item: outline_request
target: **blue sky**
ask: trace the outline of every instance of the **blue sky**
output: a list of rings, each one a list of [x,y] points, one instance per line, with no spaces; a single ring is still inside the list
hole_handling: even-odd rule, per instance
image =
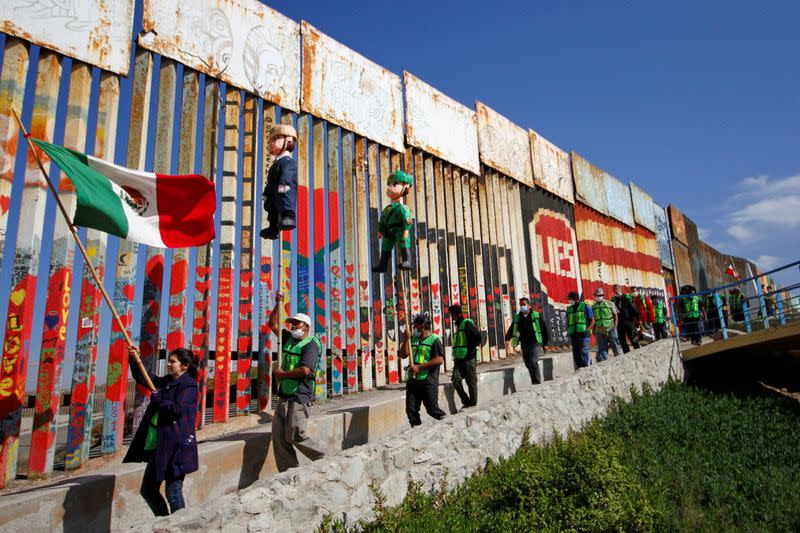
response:
[[[574,150],[623,181],[634,181],[663,205],[673,202],[699,225],[704,240],[722,251],[755,260],[766,269],[800,259],[800,39],[797,35],[800,2],[555,2],[543,4],[519,1],[469,2],[369,2],[308,0],[263,2],[295,20],[303,19],[373,61],[400,75],[404,68],[470,108],[477,98],[524,127],[531,127],[566,150]]]

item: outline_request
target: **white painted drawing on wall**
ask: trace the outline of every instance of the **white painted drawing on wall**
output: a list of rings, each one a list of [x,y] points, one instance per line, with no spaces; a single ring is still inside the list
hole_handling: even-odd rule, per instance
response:
[[[528,132],[485,105],[478,101],[476,107],[480,153],[481,161],[528,186],[533,187],[533,174],[531,166],[530,143]]]
[[[552,143],[534,131],[529,130],[534,180],[536,184],[570,203],[574,203],[573,180],[569,154]]]
[[[445,95],[406,71],[404,75],[406,106],[406,132],[408,143],[412,146],[417,147],[473,173],[479,173],[480,169],[477,130],[475,112]]]
[[[0,30],[97,67],[124,75],[128,73],[131,50],[131,37],[133,21],[133,0],[1,0],[0,5]]]
[[[331,121],[358,134],[398,151],[403,151],[403,131],[402,84],[398,76],[375,64],[304,22],[302,26],[303,40],[303,85],[301,106],[302,110]]]
[[[141,45],[205,73],[294,111],[299,110],[300,90],[300,27],[297,23],[255,0],[175,0],[171,2],[145,0],[143,27],[145,31],[138,39]]]

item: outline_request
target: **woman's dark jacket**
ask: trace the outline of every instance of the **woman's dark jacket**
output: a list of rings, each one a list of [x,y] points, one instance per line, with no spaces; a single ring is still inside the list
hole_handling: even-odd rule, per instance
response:
[[[198,387],[197,381],[186,372],[175,380],[170,376],[159,377],[148,373],[159,392],[152,393],[147,408],[123,462],[147,462],[153,453],[156,463],[156,473],[158,481],[187,474],[198,470],[198,453],[195,430],[195,420],[197,411]],[[158,410],[157,443],[155,452],[144,451],[144,447],[147,433],[152,417]],[[137,365],[131,357],[130,366],[134,379],[146,387],[143,376]]]

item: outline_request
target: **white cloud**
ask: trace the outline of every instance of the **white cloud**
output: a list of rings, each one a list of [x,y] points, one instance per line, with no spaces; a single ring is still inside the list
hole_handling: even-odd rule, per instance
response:
[[[796,230],[800,223],[800,174],[780,179],[773,179],[767,176],[745,177],[738,185],[739,192],[728,199],[723,217],[727,233],[741,245],[753,244],[757,242],[776,242],[778,238],[798,240]],[[770,255],[764,252],[775,250],[760,250],[753,254]]]
[[[708,240],[712,233],[712,230],[708,229],[704,227],[698,226],[697,229],[700,240],[704,241],[704,242]]]
[[[760,255],[753,261],[757,266],[763,270],[768,270],[773,269],[785,263],[780,257],[772,255]]]

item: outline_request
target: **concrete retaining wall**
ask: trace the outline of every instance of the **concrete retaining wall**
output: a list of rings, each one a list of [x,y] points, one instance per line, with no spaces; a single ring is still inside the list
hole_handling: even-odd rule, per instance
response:
[[[408,481],[419,481],[428,489],[436,485],[448,470],[448,484],[458,484],[483,464],[487,457],[509,456],[518,447],[525,427],[530,426],[534,441],[546,440],[556,431],[564,435],[571,429],[578,429],[594,418],[603,416],[615,395],[629,399],[631,387],[640,388],[643,383],[659,389],[670,377],[682,379],[683,369],[673,341],[665,340],[557,380],[491,402],[487,405],[448,417],[442,421],[403,431],[306,466],[273,476],[237,493],[218,498],[205,505],[183,510],[170,517],[140,526],[139,530],[180,531],[198,530],[215,531],[312,531],[326,513],[352,521],[373,516],[370,483],[379,486],[389,505],[398,504],[405,495]],[[516,369],[512,374],[518,384],[520,371]]]

